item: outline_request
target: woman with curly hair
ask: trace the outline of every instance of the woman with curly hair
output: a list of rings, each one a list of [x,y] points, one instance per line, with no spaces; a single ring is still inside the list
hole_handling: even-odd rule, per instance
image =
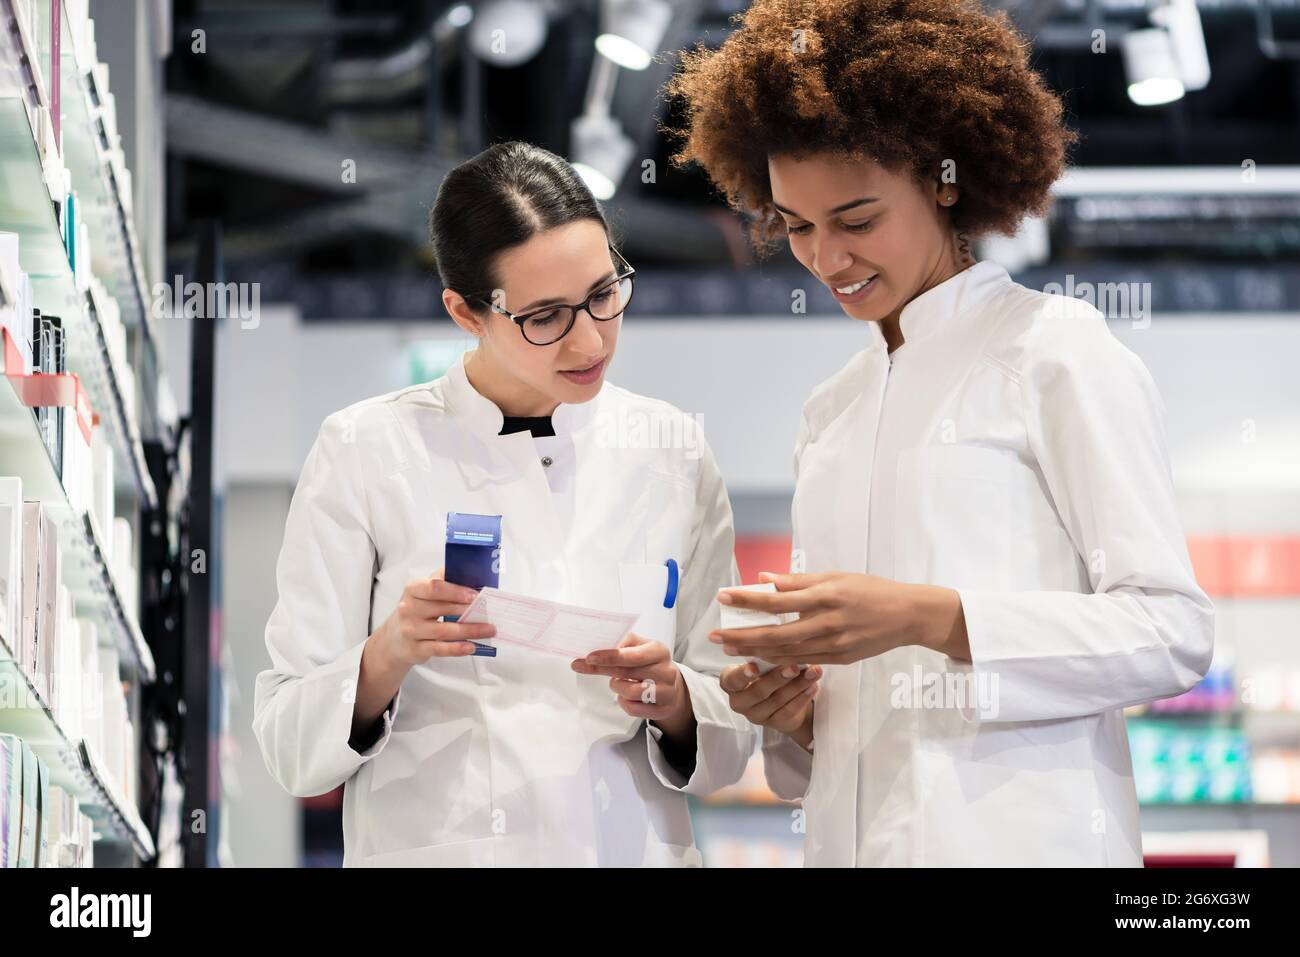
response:
[[[793,574],[766,576],[778,593],[723,592],[725,604],[793,616],[786,624],[715,632],[726,651],[779,666],[763,675],[753,662],[728,668],[722,679],[734,709],[763,727],[767,780],[780,796],[805,802],[807,863],[817,865],[1141,865],[1139,817],[1122,709],[1191,688],[1208,669],[1213,640],[1213,608],[1193,577],[1175,505],[1159,396],[1145,367],[1110,334],[1102,314],[1088,304],[1024,288],[993,262],[974,262],[970,243],[983,233],[1011,233],[1026,215],[1044,211],[1074,135],[1063,127],[1061,104],[1028,65],[1026,44],[1005,19],[960,0],[756,0],[718,51],[689,52],[669,88],[687,107],[679,163],[699,163],[735,209],[747,215],[760,250],[784,236],[795,258],[836,297],[846,315],[865,324],[869,345],[807,399],[796,443]]]

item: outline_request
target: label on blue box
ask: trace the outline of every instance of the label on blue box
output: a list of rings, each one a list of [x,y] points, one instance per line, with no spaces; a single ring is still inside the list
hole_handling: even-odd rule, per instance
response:
[[[476,590],[486,587],[499,587],[499,569],[502,516],[455,512],[447,514],[444,576],[446,581]],[[496,656],[497,648],[474,641],[477,656]],[[445,616],[446,621],[456,621],[458,616]]]

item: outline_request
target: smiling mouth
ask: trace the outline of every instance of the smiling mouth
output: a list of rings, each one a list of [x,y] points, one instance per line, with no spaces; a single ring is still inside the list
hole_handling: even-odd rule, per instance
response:
[[[579,375],[589,373],[601,366],[604,360],[602,359],[585,368],[576,369],[562,370],[562,374],[570,374]]]
[[[873,275],[857,282],[848,285],[838,286],[832,286],[831,288],[842,295],[851,295],[862,289],[877,276]]]

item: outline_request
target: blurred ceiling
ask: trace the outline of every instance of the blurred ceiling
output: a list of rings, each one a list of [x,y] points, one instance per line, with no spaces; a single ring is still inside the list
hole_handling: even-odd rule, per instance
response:
[[[174,51],[168,63],[167,113],[169,259],[182,265],[193,252],[193,222],[210,216],[224,221],[226,259],[235,275],[242,264],[277,267],[307,277],[318,274],[428,273],[427,213],[444,170],[496,140],[524,138],[568,157],[570,123],[584,110],[599,19],[597,0],[513,0],[464,4],[431,0],[176,0]],[[1001,4],[1034,42],[1035,63],[1065,98],[1070,121],[1083,135],[1073,161],[1079,166],[1239,166],[1246,157],[1262,166],[1300,163],[1300,64],[1281,41],[1265,54],[1254,0],[1199,0],[1213,76],[1207,88],[1162,108],[1139,107],[1129,101],[1117,37],[1141,22],[1145,7],[1134,0],[1006,0]],[[673,106],[658,95],[675,62],[667,55],[642,72],[618,69],[610,109],[634,144],[636,161],[606,206],[638,266],[738,269],[748,262],[740,228],[697,171],[672,170],[658,123]],[[473,7],[474,21],[510,16],[510,2],[541,9],[546,35],[536,55],[516,66],[486,62],[471,51],[464,13]],[[721,42],[744,3],[735,0],[677,0],[662,49]],[[1265,39],[1300,36],[1300,7],[1285,0],[1266,25]],[[1096,222],[1071,234],[1071,217],[1063,217],[1054,246],[1086,253]],[[1239,241],[1218,251],[1201,235],[1188,240],[1196,255],[1260,255]],[[1187,215],[1270,217],[1267,202],[1253,211],[1189,209]],[[1182,232],[1161,221],[1162,257],[1177,252]],[[1090,51],[1093,28],[1106,28],[1110,48],[1101,56]],[[1125,257],[1140,255],[1144,244],[1130,227]],[[656,183],[641,182],[641,159],[656,162]],[[355,161],[356,182],[344,182],[343,161]]]

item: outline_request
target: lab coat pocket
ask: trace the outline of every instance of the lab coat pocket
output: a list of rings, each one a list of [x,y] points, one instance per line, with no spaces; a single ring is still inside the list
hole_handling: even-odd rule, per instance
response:
[[[665,601],[668,597],[670,574],[667,564],[620,563],[619,570],[622,611],[638,613],[638,618],[631,630],[641,637],[665,644],[671,656],[674,649],[676,626],[676,600],[671,607],[665,607]]]
[[[1017,588],[1017,549],[1033,548],[1018,532],[1027,511],[1026,495],[1033,475],[1011,452],[984,447],[944,445],[909,449],[899,455],[896,498],[895,577],[900,581],[929,583],[954,588]]]

